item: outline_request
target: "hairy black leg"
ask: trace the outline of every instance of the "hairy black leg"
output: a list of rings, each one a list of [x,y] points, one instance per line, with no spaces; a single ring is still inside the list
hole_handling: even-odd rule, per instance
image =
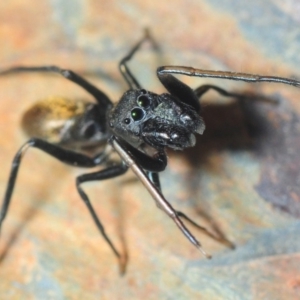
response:
[[[157,73],[161,76],[165,74],[174,74],[190,76],[196,77],[213,78],[234,80],[239,81],[243,81],[252,83],[257,82],[268,82],[281,83],[298,87],[300,87],[300,81],[292,79],[281,77],[270,76],[262,75],[258,75],[243,73],[223,71],[215,71],[198,69],[190,67],[180,66],[162,66],[157,69]]]
[[[26,142],[19,150],[16,154],[13,160],[10,174],[3,202],[0,213],[0,232],[2,223],[7,213],[11,198],[14,188],[19,168],[23,157],[28,148],[32,147],[37,148],[47,153],[53,157],[67,164],[79,167],[93,167],[101,164],[106,160],[108,155],[105,151],[92,158],[82,154],[72,151],[64,149],[56,145],[51,144],[43,140],[34,138]]]
[[[170,74],[157,72],[157,75],[159,79],[164,86],[168,91],[169,93],[177,98],[181,101],[195,108],[195,109],[198,113],[200,110],[200,104],[198,100],[198,98],[193,90],[187,85]]]
[[[112,103],[106,95],[106,94],[101,91],[96,87],[83,78],[81,76],[70,70],[62,69],[56,66],[42,66],[32,67],[19,66],[0,71],[0,76],[14,74],[18,73],[33,72],[40,72],[57,73],[61,75],[65,78],[79,85],[89,93],[94,96],[101,108],[105,111],[112,106]]]
[[[82,183],[90,181],[101,180],[109,179],[123,174],[129,169],[124,163],[120,165],[116,165],[100,171],[81,175],[76,178],[76,186],[79,194],[82,199],[86,205],[98,229],[105,240],[109,245],[113,252],[119,260],[120,263],[121,273],[123,273],[125,266],[122,266],[121,261],[121,256],[112,242],[106,233],[104,227],[101,222],[96,213],[87,195],[80,186]]]
[[[158,47],[156,43],[152,37],[147,29],[145,29],[145,32],[143,37],[130,51],[121,61],[119,64],[119,68],[121,73],[125,80],[128,84],[131,90],[132,89],[140,89],[142,88],[138,81],[137,80],[133,75],[129,69],[127,65],[127,63],[133,56],[138,50],[145,41],[149,40],[155,49],[159,48]]]

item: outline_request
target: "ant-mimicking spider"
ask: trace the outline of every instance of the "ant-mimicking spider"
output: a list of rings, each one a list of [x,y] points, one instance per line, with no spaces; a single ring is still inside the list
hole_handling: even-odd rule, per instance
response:
[[[15,67],[0,71],[0,75],[4,75],[25,72],[50,72],[58,74],[80,86],[95,98],[96,103],[66,100],[61,98],[54,98],[50,101],[37,103],[23,118],[24,127],[32,137],[19,149],[14,158],[0,214],[0,229],[8,210],[22,158],[30,146],[40,149],[64,163],[78,167],[87,167],[104,166],[100,171],[81,175],[76,178],[76,186],[79,194],[86,205],[99,231],[119,261],[122,268],[121,256],[111,240],[106,233],[87,196],[81,187],[82,183],[89,181],[109,179],[123,174],[130,168],[150,193],[159,208],[163,210],[172,219],[188,240],[202,252],[206,257],[210,258],[198,241],[186,226],[182,219],[202,230],[208,235],[230,246],[230,241],[216,237],[204,228],[198,225],[183,213],[174,209],[162,194],[158,173],[163,171],[167,165],[166,148],[181,150],[195,145],[195,134],[203,134],[205,125],[200,115],[200,107],[199,98],[209,90],[214,90],[225,96],[236,97],[240,95],[228,92],[214,85],[203,85],[194,90],[176,78],[172,74],[211,78],[227,79],[250,82],[270,82],[281,83],[300,87],[300,81],[280,77],[264,76],[233,72],[204,70],[181,66],[162,66],[157,69],[158,78],[168,92],[159,95],[143,89],[126,64],[134,55],[143,43],[148,40],[155,46],[155,42],[147,31],[144,36],[129,52],[120,62],[119,67],[121,73],[129,87],[115,106],[104,93],[86,80],[71,70],[65,70],[55,66],[21,67]],[[85,147],[96,146],[103,144],[107,144],[102,152],[92,157],[73,150],[78,148],[82,151]],[[61,120],[55,128],[46,127],[48,119],[55,116]],[[112,163],[110,157],[113,150],[122,158],[119,164]]]

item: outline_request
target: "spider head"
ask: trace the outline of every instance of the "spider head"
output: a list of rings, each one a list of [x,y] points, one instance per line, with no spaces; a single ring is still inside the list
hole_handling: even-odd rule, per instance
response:
[[[167,93],[159,95],[142,89],[140,90],[130,90],[125,92],[118,104],[111,110],[109,117],[109,124],[113,134],[123,139],[132,145],[137,148],[145,144],[149,145],[157,149],[165,147],[181,150],[185,148],[194,146],[196,141],[194,134],[202,134],[205,128],[204,122],[194,108],[180,101],[175,97]]]

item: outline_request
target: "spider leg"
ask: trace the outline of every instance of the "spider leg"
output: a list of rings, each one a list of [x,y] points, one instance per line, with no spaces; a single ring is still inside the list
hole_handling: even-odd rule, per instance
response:
[[[148,156],[148,155],[135,148],[122,140],[118,139],[118,143],[121,143],[123,149],[124,149],[134,157],[137,164],[138,164],[144,169],[152,173],[155,173],[164,171],[167,165],[167,158],[166,153],[162,150],[163,151],[158,151],[155,157]]]
[[[199,99],[207,92],[210,90],[213,90],[226,97],[230,97],[237,98],[242,100],[246,100],[250,99],[251,100],[256,99],[260,101],[263,101],[272,104],[278,104],[278,101],[272,98],[264,96],[264,95],[249,93],[243,93],[241,94],[237,93],[229,92],[225,90],[224,89],[214,85],[206,84],[207,85],[202,85],[195,89],[194,92]]]
[[[167,157],[164,151],[162,150],[157,153],[155,157],[151,157],[140,151],[129,144],[119,141],[122,143],[122,147],[128,152],[130,152],[132,156],[134,156],[136,163],[141,166],[141,167],[147,171],[146,173],[148,177],[155,186],[161,191],[161,187],[158,172],[164,171],[167,165]]]
[[[217,86],[213,85],[205,84],[207,85],[202,85],[194,90],[194,92],[198,98],[201,98],[203,94],[204,94],[210,90],[213,90],[217,92],[223,96],[228,97],[242,98],[246,96],[245,95],[236,93],[229,92]]]
[[[180,211],[176,211],[177,215],[182,218],[184,219],[192,225],[203,232],[205,234],[211,238],[219,242],[232,249],[236,248],[235,247],[235,245],[224,237],[220,236],[217,236],[208,231],[205,227],[201,226],[195,222],[185,214],[184,213]]]
[[[146,173],[148,177],[158,190],[161,191],[161,186],[159,177],[159,173],[153,172],[146,172]]]
[[[139,49],[144,42],[148,40],[149,40],[155,49],[158,49],[158,46],[152,36],[150,35],[149,30],[145,29],[144,35],[140,41],[139,41],[120,62],[119,65],[119,69],[123,77],[131,89],[140,89],[142,88],[138,81],[137,80],[131,72],[127,65],[127,63]]]
[[[183,102],[195,107],[196,111],[200,111],[200,105],[197,99],[210,89],[214,90],[225,96],[242,98],[246,97],[236,93],[230,93],[219,87],[212,85],[205,85],[201,86],[194,91],[188,86],[171,74],[210,78],[227,79],[239,81],[252,82],[270,82],[281,83],[300,87],[300,81],[281,77],[265,76],[241,73],[222,71],[215,71],[196,69],[190,67],[178,66],[162,66],[157,69],[157,76],[161,82],[170,93],[178,98]],[[262,99],[271,102],[271,100],[266,98]]]
[[[57,73],[61,75],[65,78],[77,84],[89,93],[94,96],[101,108],[105,111],[112,106],[112,103],[106,95],[106,94],[101,91],[82,77],[74,72],[70,70],[62,69],[56,66],[35,66],[37,67],[31,66],[25,67],[24,65],[15,67],[3,70],[0,71],[0,76],[8,75],[12,74],[28,72],[40,72],[53,73]]]
[[[181,101],[193,107],[198,113],[200,110],[200,104],[198,98],[193,90],[187,85],[170,74],[162,72],[159,72],[160,68],[159,68],[157,72],[157,75],[160,81],[168,91],[170,94],[176,97]]]
[[[1,230],[1,226],[6,215],[8,210],[15,184],[19,168],[23,157],[28,148],[32,147],[37,148],[45,152],[59,160],[67,164],[79,167],[93,167],[99,165],[104,162],[107,158],[108,154],[104,151],[103,153],[99,154],[93,158],[87,156],[73,151],[64,149],[56,145],[52,144],[40,139],[32,138],[23,145],[16,154],[13,160],[10,174],[3,202],[0,213],[0,232]]]
[[[120,264],[121,273],[124,273],[125,266],[123,265],[121,260],[121,256],[112,242],[106,233],[104,227],[101,222],[96,213],[87,195],[80,186],[82,183],[90,181],[101,180],[109,179],[123,174],[129,169],[125,164],[119,164],[121,165],[116,165],[103,170],[97,172],[84,174],[77,177],[76,180],[76,186],[79,194],[82,199],[86,205],[99,231],[114,253],[118,259]]]
[[[171,205],[164,197],[158,188],[152,182],[148,177],[144,170],[136,163],[130,152],[126,151],[126,150],[115,138],[111,138],[111,143],[113,147],[120,156],[126,165],[131,168],[134,173],[143,184],[151,195],[155,201],[158,208],[162,209],[170,218],[172,218],[176,225],[191,243],[204,254],[208,258],[212,257],[204,251],[200,243],[192,234],[182,221],[179,216],[177,212]]]
[[[238,81],[253,82],[268,82],[281,83],[298,87],[300,87],[300,81],[292,79],[281,77],[270,76],[249,74],[245,73],[234,72],[222,71],[216,71],[197,69],[191,67],[179,66],[162,66],[157,69],[157,73],[161,76],[168,74],[174,74],[192,76],[196,77],[213,78],[234,80]]]

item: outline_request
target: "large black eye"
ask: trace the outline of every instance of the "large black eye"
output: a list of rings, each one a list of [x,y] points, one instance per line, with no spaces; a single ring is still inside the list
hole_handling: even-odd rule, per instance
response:
[[[139,106],[145,108],[149,107],[150,103],[150,101],[148,97],[144,95],[142,95],[138,98],[137,102]]]
[[[139,108],[136,108],[131,111],[131,116],[134,121],[138,121],[142,119],[144,116],[144,112],[143,110]]]

